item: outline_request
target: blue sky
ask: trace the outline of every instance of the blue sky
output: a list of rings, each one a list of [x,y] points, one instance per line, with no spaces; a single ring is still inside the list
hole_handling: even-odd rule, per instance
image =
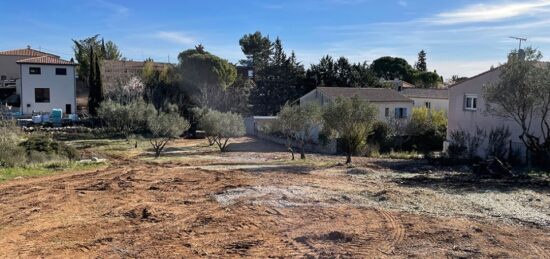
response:
[[[487,1],[473,0],[440,1],[436,0],[343,0],[219,1],[209,0],[195,1],[93,0],[83,1],[61,0],[29,0],[25,1],[3,1],[0,19],[0,31],[4,38],[0,43],[0,50],[20,48],[30,45],[68,58],[72,56],[72,39],[79,39],[97,34],[115,42],[125,56],[136,61],[151,57],[159,61],[175,61],[178,53],[201,42],[208,51],[234,62],[244,57],[237,42],[241,36],[258,30],[274,39],[278,35],[283,41],[285,49],[295,51],[299,60],[307,66],[318,61],[322,55],[345,56],[354,61],[371,61],[381,56],[399,56],[405,58],[412,64],[421,48],[427,50],[429,70],[436,70],[447,78],[454,74],[472,76],[504,61],[507,51],[517,47],[517,42],[507,36],[517,36],[529,38],[526,44],[538,48],[550,57],[550,0],[530,0],[518,1],[496,0]]]

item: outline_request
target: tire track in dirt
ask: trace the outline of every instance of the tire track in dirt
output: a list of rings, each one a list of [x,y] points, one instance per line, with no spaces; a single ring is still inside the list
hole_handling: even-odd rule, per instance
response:
[[[377,211],[384,220],[386,225],[390,232],[388,239],[389,245],[381,246],[379,249],[382,253],[387,254],[391,254],[397,245],[402,242],[405,236],[405,230],[400,220],[393,216],[391,212],[379,210]]]

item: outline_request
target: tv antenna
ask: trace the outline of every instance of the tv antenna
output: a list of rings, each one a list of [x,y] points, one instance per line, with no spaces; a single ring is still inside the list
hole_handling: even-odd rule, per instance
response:
[[[519,49],[521,49],[522,42],[528,41],[527,40],[526,38],[522,38],[513,36],[511,36],[508,38],[514,39],[519,41]]]

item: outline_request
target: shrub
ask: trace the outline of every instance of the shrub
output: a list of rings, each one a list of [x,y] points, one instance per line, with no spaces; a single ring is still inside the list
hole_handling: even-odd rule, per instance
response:
[[[0,167],[13,167],[20,166],[25,164],[27,160],[25,149],[19,146],[1,144],[0,147]]]
[[[511,136],[510,130],[505,126],[499,126],[501,127],[492,128],[488,136],[487,155],[490,157],[494,157],[498,158],[502,160],[505,159],[508,153],[507,146],[507,142]]]
[[[54,141],[54,140],[46,136],[33,136],[23,142],[19,144],[24,150],[29,158],[30,159],[34,158],[38,158],[39,155],[35,154],[35,152],[42,153],[48,156],[55,155],[72,160],[78,159],[80,155],[76,149],[61,142]]]
[[[412,114],[410,122],[407,126],[406,133],[408,135],[407,144],[409,147],[425,154],[429,153],[430,151],[441,150],[446,137],[447,119],[444,111],[431,110],[424,107],[414,108]]]
[[[391,135],[391,129],[388,123],[382,121],[378,121],[373,124],[373,129],[370,134],[368,138],[368,142],[372,144],[369,148],[370,154],[372,151],[385,152],[389,152],[393,147],[393,139]]]
[[[229,139],[231,138],[243,136],[245,134],[245,130],[243,118],[238,114],[230,112],[224,113],[214,110],[210,110],[200,119],[199,123],[200,127],[205,131],[207,136],[218,146],[221,152],[225,152]]]
[[[106,125],[108,127],[115,132],[122,133],[127,140],[131,134],[141,131],[142,132],[146,130],[147,126],[147,119],[157,112],[153,106],[146,103],[142,100],[131,102],[125,105],[109,100],[101,103],[101,104],[98,110],[98,116]]]
[[[468,131],[462,130],[454,131],[450,133],[449,146],[447,152],[448,156],[453,159],[461,159],[474,160],[479,159],[477,152],[478,149],[483,142],[485,137],[485,132],[483,129],[477,128],[476,133],[472,135]]]
[[[150,134],[150,142],[154,150],[155,154],[155,158],[158,158],[166,145],[169,141],[178,137],[182,134],[189,129],[190,125],[188,121],[181,117],[178,113],[174,112],[167,113],[161,112],[151,116],[147,120],[147,128]]]

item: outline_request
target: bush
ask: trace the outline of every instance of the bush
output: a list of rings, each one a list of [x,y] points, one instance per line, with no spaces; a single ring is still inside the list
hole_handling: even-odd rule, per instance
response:
[[[149,117],[147,121],[147,127],[149,131],[150,135],[150,142],[153,148],[155,153],[155,157],[158,158],[166,145],[169,141],[182,135],[185,131],[189,129],[190,125],[188,121],[181,117],[178,113],[174,112],[167,113],[161,112]]]
[[[431,110],[424,107],[419,108],[414,108],[412,114],[410,122],[407,126],[406,133],[408,137],[406,144],[409,148],[426,154],[432,151],[442,150],[444,141],[446,137],[447,119],[444,111]]]
[[[487,156],[494,157],[498,158],[502,160],[506,159],[506,155],[508,154],[508,149],[507,147],[509,138],[511,137],[511,133],[507,126],[499,126],[501,127],[492,128],[488,136]]]
[[[210,110],[199,120],[199,125],[206,133],[209,138],[219,147],[220,151],[225,152],[229,139],[231,138],[243,136],[245,133],[244,121],[242,117],[238,114],[230,112],[225,113],[214,110]]]
[[[0,167],[13,167],[20,166],[25,164],[27,160],[25,149],[19,146],[15,145],[7,145],[1,144],[0,147]]]
[[[465,159],[471,161],[480,159],[477,153],[478,149],[483,142],[485,137],[485,131],[477,127],[475,135],[473,135],[463,130],[454,131],[450,133],[449,145],[448,147],[447,154],[449,158],[457,160],[461,160]]]
[[[43,153],[47,157],[53,155],[58,155],[58,156],[72,160],[79,159],[80,155],[76,149],[61,142],[54,141],[54,140],[46,136],[33,136],[18,145],[23,148],[27,155],[29,159],[33,162],[32,158],[41,158],[38,160],[43,160],[42,157],[34,153]],[[36,161],[38,162],[42,162],[44,161]]]
[[[373,153],[371,152],[374,151],[385,153],[391,151],[393,147],[393,139],[391,136],[391,129],[388,123],[382,121],[378,121],[373,124],[373,129],[368,138],[368,143],[372,143],[369,146],[369,153]]]
[[[122,133],[127,140],[132,133],[143,132],[147,129],[147,119],[157,112],[153,106],[146,103],[142,100],[130,102],[129,104],[125,105],[108,100],[101,103],[101,104],[98,110],[98,117],[112,130],[118,133]]]

